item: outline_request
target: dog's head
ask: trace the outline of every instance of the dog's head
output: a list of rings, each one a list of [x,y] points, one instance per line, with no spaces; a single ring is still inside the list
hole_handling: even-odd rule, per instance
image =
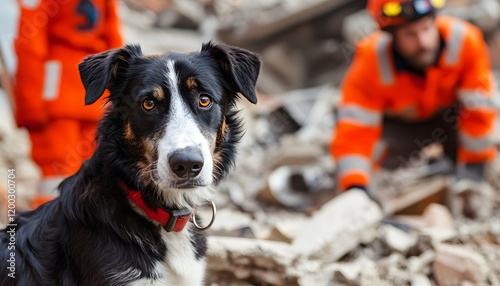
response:
[[[111,168],[115,168],[125,183],[140,190],[146,203],[155,207],[162,203],[173,205],[195,204],[208,195],[206,187],[221,180],[234,162],[235,144],[239,141],[242,131],[235,109],[235,100],[241,95],[252,103],[256,104],[255,86],[261,62],[256,55],[246,50],[220,44],[206,43],[199,52],[189,54],[169,53],[144,57],[139,46],[131,45],[88,57],[79,66],[81,79],[86,90],[85,105],[92,104],[100,98],[106,89],[110,91],[107,112],[100,125],[98,133],[99,153]]]

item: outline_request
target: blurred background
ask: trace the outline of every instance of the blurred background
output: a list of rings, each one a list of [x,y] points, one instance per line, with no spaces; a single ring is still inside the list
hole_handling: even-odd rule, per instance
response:
[[[213,40],[245,48],[260,54],[263,64],[257,87],[259,102],[255,107],[241,103],[247,131],[240,145],[236,169],[218,186],[215,201],[219,210],[216,222],[210,230],[207,285],[500,285],[500,160],[496,160],[488,172],[495,194],[491,199],[495,204],[495,214],[486,220],[454,218],[443,204],[448,177],[431,170],[411,169],[394,176],[393,184],[387,188],[381,212],[373,202],[355,194],[336,200],[335,164],[328,152],[328,145],[334,133],[334,110],[339,98],[339,85],[353,57],[355,43],[377,28],[365,10],[366,1],[333,0],[124,0],[117,3],[118,26],[124,43],[140,43],[145,54],[160,53],[171,50],[183,52],[199,51],[202,42]],[[18,65],[14,42],[17,36],[20,10],[16,0],[0,0],[1,89],[0,96],[0,173],[5,174],[7,169],[15,168],[17,176],[17,209],[29,209],[39,196],[43,172],[31,158],[31,139],[25,128],[17,128],[12,105],[13,83]],[[482,30],[489,47],[499,90],[500,74],[500,0],[448,0],[442,13],[470,21]],[[0,189],[5,194],[6,176],[1,176]],[[207,218],[211,215],[208,208],[202,210]],[[6,211],[1,211],[0,219],[5,219]],[[2,194],[2,209],[7,204]],[[51,196],[50,190],[43,195]],[[497,95],[495,101],[500,106]]]

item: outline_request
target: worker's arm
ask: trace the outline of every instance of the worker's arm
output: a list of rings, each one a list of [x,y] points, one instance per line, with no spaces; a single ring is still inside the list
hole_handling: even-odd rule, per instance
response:
[[[43,127],[48,120],[43,97],[45,73],[45,62],[48,52],[48,41],[47,28],[51,19],[43,9],[45,1],[35,1],[31,4],[23,4],[28,1],[19,1],[20,5],[20,17],[18,35],[15,41],[15,48],[18,59],[14,91],[17,109],[16,110],[16,118],[18,126],[25,127],[29,129],[38,129]],[[43,17],[44,22],[40,22]]]
[[[381,136],[382,106],[382,99],[369,91],[370,87],[369,78],[373,78],[373,75],[368,76],[362,58],[355,58],[345,77],[342,87],[342,99],[337,111],[338,119],[334,137],[330,146],[330,151],[337,164],[338,184],[341,192],[353,187],[360,187],[366,189],[369,182],[369,177],[372,167],[371,157],[374,146]]]
[[[471,27],[465,38],[462,54],[462,58],[464,65],[460,85],[457,91],[457,95],[458,99],[461,104],[461,109],[459,115],[459,131],[458,166],[457,175],[458,179],[465,178],[463,179],[481,180],[483,179],[485,163],[494,159],[496,155],[496,149],[492,140],[494,133],[496,114],[492,99],[494,91],[494,80],[490,65],[490,60],[486,44],[479,29]]]
[[[113,0],[108,0],[110,1],[106,1],[105,22],[105,38],[108,45],[108,49],[113,49],[121,47],[123,43],[121,35],[121,27],[119,18],[117,15],[117,1]]]

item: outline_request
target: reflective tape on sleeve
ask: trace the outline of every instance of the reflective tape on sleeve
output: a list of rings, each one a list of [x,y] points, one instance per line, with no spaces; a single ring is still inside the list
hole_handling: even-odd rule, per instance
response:
[[[462,89],[458,91],[457,95],[460,102],[465,108],[470,109],[479,109],[488,108],[486,109],[495,108],[492,100],[488,93],[483,92],[479,90],[464,90]]]
[[[389,85],[394,82],[394,76],[392,68],[390,63],[389,52],[388,47],[391,41],[390,35],[386,34],[382,34],[378,39],[376,46],[376,50],[378,66],[382,84]]]
[[[464,34],[465,29],[464,24],[458,21],[455,21],[451,29],[451,33],[447,41],[446,46],[447,51],[445,57],[446,62],[450,65],[455,65],[459,62],[460,54],[462,49]]]
[[[58,61],[46,61],[44,65],[44,83],[42,95],[43,98],[48,101],[56,99],[59,93],[60,80],[62,69],[61,63]]]
[[[353,121],[358,123],[362,125],[372,127],[379,126],[383,115],[379,112],[367,109],[357,105],[349,104],[350,105],[341,106],[338,111],[338,117],[339,121]]]
[[[476,153],[482,152],[491,147],[494,145],[493,139],[491,135],[492,134],[488,134],[480,137],[472,137],[462,132],[459,132],[459,137],[463,148],[471,152],[478,152]]]
[[[337,163],[338,165],[338,172],[339,176],[342,176],[348,173],[354,172],[359,171],[357,172],[362,172],[367,174],[370,172],[371,168],[371,164],[369,159],[363,156],[359,155],[346,155],[348,156],[344,156],[340,157]]]

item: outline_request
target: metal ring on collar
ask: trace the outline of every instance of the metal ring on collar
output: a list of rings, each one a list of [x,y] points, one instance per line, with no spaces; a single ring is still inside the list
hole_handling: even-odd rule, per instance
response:
[[[201,230],[205,230],[211,227],[213,224],[215,220],[216,214],[217,213],[216,206],[213,200],[207,200],[211,203],[212,211],[212,216],[211,220],[207,226],[203,227],[199,226],[196,220],[196,213],[193,213],[192,220],[193,223],[197,229]]]

